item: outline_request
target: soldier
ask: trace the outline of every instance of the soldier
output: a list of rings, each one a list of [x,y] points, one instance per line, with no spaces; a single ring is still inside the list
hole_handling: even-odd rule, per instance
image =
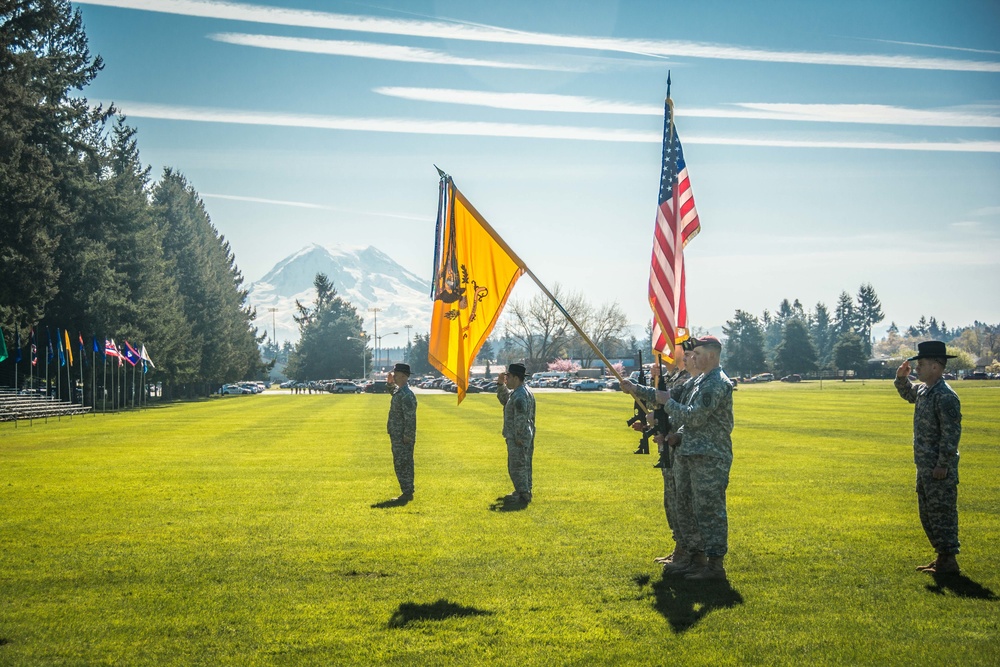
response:
[[[724,558],[728,550],[728,519],[726,505],[726,493],[733,456],[731,434],[733,428],[732,383],[720,367],[721,343],[715,336],[704,336],[693,341],[692,359],[695,367],[702,374],[691,385],[683,403],[671,398],[669,390],[658,392],[657,400],[663,403],[670,419],[682,432],[675,456],[674,469],[677,499],[676,516],[680,533],[689,545],[686,551],[665,567],[665,572],[684,575],[691,580],[725,579]]]
[[[397,363],[387,377],[388,383],[395,385],[390,404],[387,425],[387,431],[390,437],[394,468],[402,494],[393,500],[400,503],[407,503],[413,499],[414,489],[414,462],[413,457],[415,441],[417,401],[413,393],[408,386],[410,368],[408,364]]]
[[[955,356],[946,354],[945,342],[927,341],[918,344],[918,354],[904,361],[897,370],[894,384],[901,398],[915,405],[913,424],[913,443],[919,516],[924,530],[937,555],[934,561],[916,569],[933,574],[957,574],[960,570],[956,557],[959,551],[957,497],[959,452],[958,447],[961,434],[961,409],[960,400],[953,390],[942,378],[948,359]],[[909,378],[910,362],[916,360],[916,372],[921,384],[914,385]]]
[[[506,502],[530,503],[532,499],[532,459],[534,446],[535,424],[535,399],[524,383],[526,369],[522,364],[514,363],[509,365],[508,370],[498,374],[497,398],[504,407],[504,423],[502,433],[506,441],[508,454],[508,471],[514,486],[514,491],[503,498]]]
[[[677,508],[677,487],[674,482],[673,455],[670,444],[672,438],[676,443],[676,426],[671,423],[667,442],[662,442],[662,436],[656,435],[654,439],[660,451],[660,459],[671,463],[659,469],[663,475],[663,511],[666,516],[671,538],[678,545],[670,555],[658,557],[654,560],[662,565],[672,562],[679,548],[683,554],[683,541],[680,536],[676,514]],[[660,366],[653,366],[652,371],[653,380],[650,387],[635,384],[627,380],[621,387],[622,391],[640,400],[650,409],[646,419],[655,419],[653,409],[656,399],[656,389]],[[675,363],[670,370],[670,374],[663,380],[668,389],[679,391],[691,379],[691,375],[686,369],[685,360],[680,357],[690,355],[679,346],[674,352]]]

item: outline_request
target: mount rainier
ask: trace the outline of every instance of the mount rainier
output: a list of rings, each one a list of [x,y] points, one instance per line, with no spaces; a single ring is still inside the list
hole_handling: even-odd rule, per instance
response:
[[[381,336],[397,330],[402,336],[384,340],[383,347],[390,348],[405,346],[406,325],[412,325],[412,333],[424,333],[429,329],[432,307],[429,282],[408,271],[374,246],[364,248],[339,246],[330,248],[312,244],[280,261],[261,279],[250,284],[248,291],[248,302],[257,309],[256,326],[272,336],[272,318],[268,308],[276,308],[274,319],[277,341],[298,342],[298,328],[293,319],[296,299],[308,307],[314,303],[316,293],[313,283],[316,274],[321,272],[328,276],[339,296],[350,302],[364,319],[365,331],[374,335],[373,313],[368,312],[371,307],[378,307],[378,331]]]

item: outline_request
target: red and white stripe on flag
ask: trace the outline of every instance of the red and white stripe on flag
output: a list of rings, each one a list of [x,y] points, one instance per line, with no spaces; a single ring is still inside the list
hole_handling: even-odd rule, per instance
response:
[[[653,313],[653,350],[672,362],[675,345],[688,337],[687,327],[686,284],[683,247],[700,232],[700,223],[680,142],[672,122],[672,102],[668,99],[665,106],[663,157],[659,203],[656,215],[648,296]]]

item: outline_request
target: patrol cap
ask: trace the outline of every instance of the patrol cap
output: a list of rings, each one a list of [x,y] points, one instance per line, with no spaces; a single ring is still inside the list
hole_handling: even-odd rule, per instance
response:
[[[918,344],[918,351],[917,355],[907,359],[908,361],[917,360],[925,358],[936,359],[946,359],[955,358],[955,355],[948,355],[946,352],[946,346],[944,342],[935,340],[922,342]]]
[[[693,348],[704,346],[711,347],[721,350],[722,348],[722,343],[716,336],[709,335],[694,339]]]
[[[524,365],[519,363],[511,363],[506,371],[510,374],[519,377],[522,381],[524,378],[526,373],[526,369]]]
[[[403,373],[407,375],[411,375],[411,370],[409,365],[404,363],[396,363],[393,369],[394,373]]]

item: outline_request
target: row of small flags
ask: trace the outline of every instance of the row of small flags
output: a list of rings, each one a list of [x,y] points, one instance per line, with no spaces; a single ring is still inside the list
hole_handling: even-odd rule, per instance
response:
[[[92,341],[92,352],[96,354],[100,353],[105,360],[109,357],[117,359],[120,366],[127,362],[134,367],[138,364],[142,364],[143,372],[147,372],[148,368],[156,368],[144,345],[135,346],[124,340],[119,348],[114,339],[105,339],[102,347],[95,334]],[[53,347],[53,339],[50,330],[46,326],[48,360],[54,360],[58,356],[60,366],[65,366],[67,361],[71,367],[74,363],[69,331],[56,328],[56,345]],[[28,339],[30,343],[29,348],[31,366],[37,366],[38,358],[35,329],[31,328]],[[15,341],[14,363],[22,362],[22,345],[20,333],[16,330]],[[0,330],[0,363],[9,357],[2,330]],[[86,344],[82,334],[78,334],[78,345],[81,361],[85,359]]]

